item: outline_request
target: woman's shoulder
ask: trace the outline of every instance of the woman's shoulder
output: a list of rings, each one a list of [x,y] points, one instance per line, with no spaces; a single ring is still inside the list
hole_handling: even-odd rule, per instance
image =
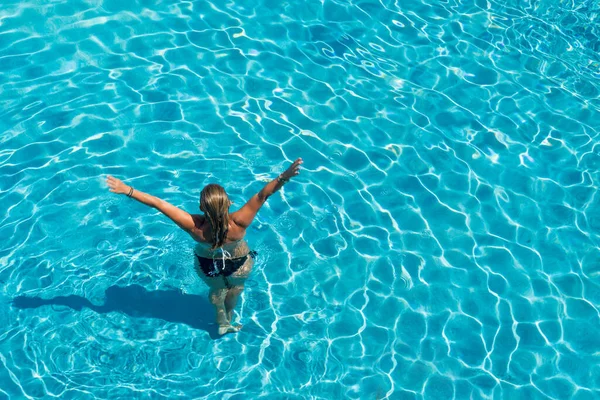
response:
[[[240,240],[244,238],[246,231],[246,229],[238,224],[233,217],[231,217],[229,222],[229,226],[228,239],[231,240]]]
[[[206,219],[204,215],[200,214],[190,214],[194,222],[195,227],[198,229],[202,227]]]
[[[200,214],[191,214],[192,218],[194,222],[194,229],[189,232],[193,239],[198,242],[206,242],[205,232],[204,234],[205,226],[205,222],[206,218]]]

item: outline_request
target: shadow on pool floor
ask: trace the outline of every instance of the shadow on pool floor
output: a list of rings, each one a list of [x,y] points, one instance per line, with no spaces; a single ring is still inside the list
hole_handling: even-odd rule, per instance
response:
[[[214,309],[205,296],[185,294],[177,290],[165,290],[149,291],[138,285],[123,286],[111,286],[105,291],[105,303],[99,306],[95,305],[85,298],[77,295],[65,296],[60,296],[48,299],[37,297],[19,296],[14,298],[12,303],[14,307],[22,309],[42,307],[48,305],[60,305],[69,307],[75,310],[80,310],[85,307],[99,313],[120,312],[135,318],[154,318],[177,323],[184,323],[195,329],[200,329],[208,332],[211,338],[215,339],[220,337],[217,332]]]

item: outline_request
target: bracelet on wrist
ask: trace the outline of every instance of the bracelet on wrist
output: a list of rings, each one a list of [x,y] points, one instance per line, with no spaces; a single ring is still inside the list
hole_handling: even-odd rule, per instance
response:
[[[281,183],[285,183],[284,184],[288,182],[290,180],[287,178],[283,178],[281,175],[277,177],[277,181]]]
[[[128,194],[127,193],[127,197],[130,197],[131,198],[133,194],[134,189],[131,185],[130,187],[130,190]]]

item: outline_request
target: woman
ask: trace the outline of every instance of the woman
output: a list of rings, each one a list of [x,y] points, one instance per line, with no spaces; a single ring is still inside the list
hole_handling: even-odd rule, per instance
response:
[[[197,273],[209,287],[209,300],[215,306],[219,335],[240,331],[241,325],[232,325],[232,316],[237,300],[252,269],[254,253],[250,251],[244,237],[257,212],[270,196],[278,190],[291,178],[298,175],[302,159],[298,158],[288,169],[268,184],[237,211],[229,214],[230,201],[223,187],[216,184],[210,184],[203,188],[200,197],[200,209],[204,214],[190,214],[161,199],[134,189],[134,188],[111,176],[106,177],[111,192],[126,195],[148,206],[158,209],[192,237],[196,242],[194,261]]]

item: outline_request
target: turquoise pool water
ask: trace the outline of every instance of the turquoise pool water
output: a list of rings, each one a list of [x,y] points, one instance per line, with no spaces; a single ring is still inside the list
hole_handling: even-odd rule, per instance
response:
[[[600,208],[598,204],[600,48],[597,1],[544,1],[297,1],[20,1],[12,0],[0,6],[0,238],[0,399],[55,397],[63,399],[185,399],[591,399],[600,397]],[[238,206],[299,155],[305,159],[303,174],[270,199],[246,237],[260,256],[237,311],[245,329],[239,334],[217,339],[204,285],[193,272],[191,240],[160,214],[108,192],[103,182],[107,173],[195,213],[200,189],[209,182],[222,182]]]

